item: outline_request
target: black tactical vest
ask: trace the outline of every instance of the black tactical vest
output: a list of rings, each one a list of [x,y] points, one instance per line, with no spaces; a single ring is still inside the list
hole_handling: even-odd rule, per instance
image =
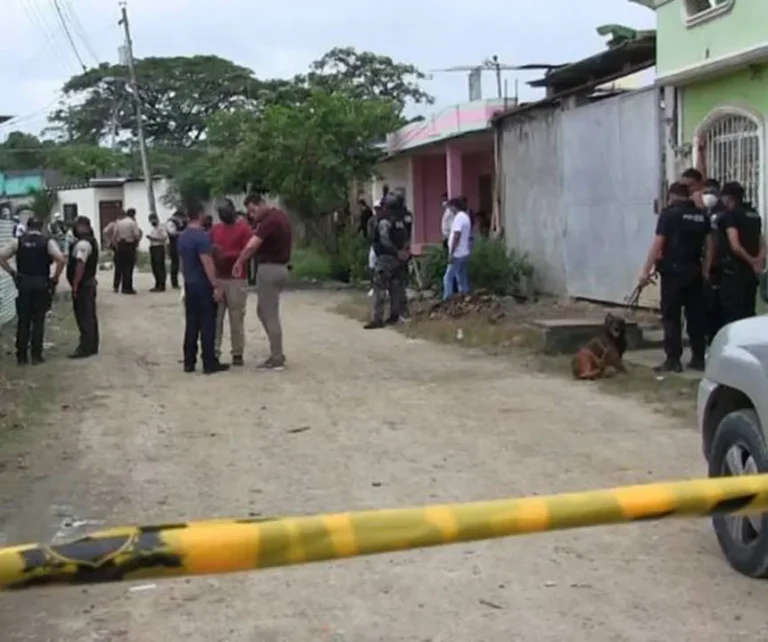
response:
[[[80,241],[88,242],[91,246],[91,252],[85,264],[85,269],[81,283],[86,283],[94,280],[97,274],[99,257],[99,247],[94,237],[85,237],[74,242],[70,249],[66,273],[69,284],[72,285],[74,281],[75,271],[77,263],[75,256],[75,248]]]
[[[41,233],[37,232],[27,232],[18,240],[18,249],[16,255],[17,272],[22,277],[41,277],[48,278],[50,274],[50,267],[52,260],[48,252],[48,246],[49,238]]]
[[[691,202],[672,205],[665,210],[665,215],[669,217],[668,235],[666,236],[662,258],[657,264],[657,269],[660,274],[686,274],[700,268],[704,253],[705,242],[711,230],[711,221],[705,212],[697,207]]]

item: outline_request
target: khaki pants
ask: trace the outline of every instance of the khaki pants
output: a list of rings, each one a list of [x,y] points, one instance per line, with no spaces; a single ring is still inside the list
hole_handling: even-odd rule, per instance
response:
[[[280,295],[285,286],[288,276],[288,271],[286,265],[264,263],[258,265],[257,278],[257,292],[258,296],[257,313],[267,335],[270,349],[270,359],[279,363],[284,362],[285,358],[283,351],[282,331],[279,310],[279,301]]]
[[[247,303],[247,281],[243,279],[222,279],[217,282],[223,293],[223,301],[218,304],[215,338],[215,357],[220,358],[225,312],[229,315],[231,350],[232,357],[242,357],[244,353],[245,341],[244,325]]]

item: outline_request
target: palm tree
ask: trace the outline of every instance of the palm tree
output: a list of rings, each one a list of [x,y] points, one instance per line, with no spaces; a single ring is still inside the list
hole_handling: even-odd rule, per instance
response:
[[[25,209],[31,210],[36,218],[40,220],[44,223],[48,222],[52,214],[57,201],[57,195],[54,190],[44,189],[34,189],[29,192],[31,198],[29,203]]]

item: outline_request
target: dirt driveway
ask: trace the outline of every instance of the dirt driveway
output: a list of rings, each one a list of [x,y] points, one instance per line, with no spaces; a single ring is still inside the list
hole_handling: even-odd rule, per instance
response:
[[[178,361],[181,312],[176,293],[122,297],[106,292],[100,298],[104,350],[98,360],[73,364],[63,386],[61,403],[23,470],[0,475],[0,493],[18,492],[9,537],[14,541],[53,536],[65,518],[109,523],[172,521],[203,517],[302,513],[480,499],[580,489],[701,474],[698,438],[691,427],[670,421],[629,400],[606,396],[589,387],[524,371],[513,364],[404,338],[391,330],[366,334],[356,323],[331,313],[331,295],[303,292],[286,296],[284,313],[289,369],[281,373],[257,373],[253,367],[265,344],[251,302],[246,370],[209,377],[182,374]],[[766,639],[765,585],[741,578],[726,568],[706,521],[669,521],[527,537],[235,576],[169,581],[134,591],[130,585],[63,589],[4,595],[0,599],[2,640],[89,642],[167,640],[218,642],[444,641],[475,642],[732,641]]]

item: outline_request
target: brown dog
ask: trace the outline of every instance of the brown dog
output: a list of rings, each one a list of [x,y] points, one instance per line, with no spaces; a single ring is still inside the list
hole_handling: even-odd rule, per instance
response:
[[[623,318],[607,313],[604,322],[604,330],[602,335],[593,339],[585,346],[579,349],[572,361],[572,371],[574,378],[581,380],[595,380],[618,373],[626,372],[623,360],[623,355],[626,350],[626,323]]]

